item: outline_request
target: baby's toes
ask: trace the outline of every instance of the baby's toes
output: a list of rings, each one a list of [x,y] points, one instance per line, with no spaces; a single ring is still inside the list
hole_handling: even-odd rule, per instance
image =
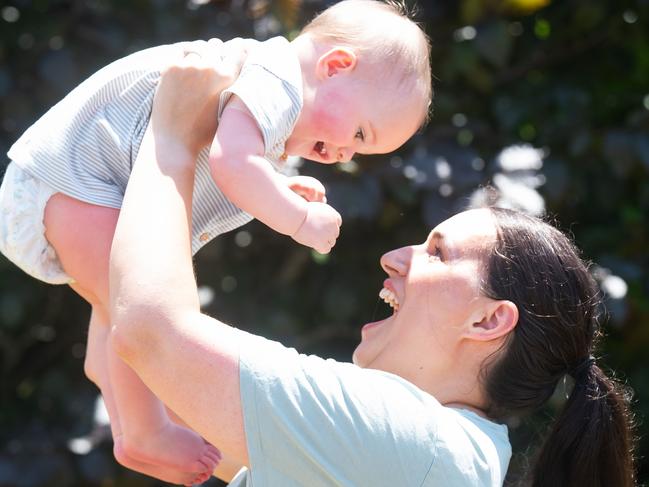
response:
[[[194,478],[192,482],[189,486],[190,487],[194,485],[201,484],[205,482],[210,478],[211,474],[209,473],[201,473]]]
[[[205,444],[204,450],[203,450],[201,458],[199,459],[199,463],[202,464],[202,468],[197,469],[196,471],[201,472],[206,472],[211,473],[220,461],[221,457],[221,453],[217,448],[210,444]]]
[[[205,451],[205,456],[209,457],[210,458],[218,464],[223,456],[218,448],[213,445],[208,444],[204,446],[206,446]]]

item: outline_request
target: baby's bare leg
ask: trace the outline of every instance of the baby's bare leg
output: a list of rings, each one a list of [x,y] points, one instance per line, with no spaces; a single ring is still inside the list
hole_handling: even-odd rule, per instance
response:
[[[108,375],[105,352],[105,346],[110,331],[106,313],[99,308],[93,308],[90,320],[86,356],[84,367],[86,374],[97,386],[100,390],[110,418],[110,425],[113,438],[119,439],[122,435],[120,421],[116,409],[113,394]],[[187,485],[195,483],[197,475],[191,472],[183,472],[137,461],[125,454],[120,447],[121,441],[115,441],[113,450],[116,460],[122,465],[133,470],[159,479],[169,483]],[[82,296],[87,293],[76,285],[71,286]]]
[[[220,458],[218,451],[190,429],[178,425],[170,420],[164,406],[149,390],[139,378],[115,353],[109,343],[107,343],[107,356],[114,396],[120,412],[120,422],[122,430],[122,437],[116,440],[126,455],[143,462],[156,464],[186,472],[211,472]]]
[[[218,462],[219,454],[218,450],[205,442],[199,435],[170,421],[162,404],[140,380],[134,372],[120,360],[108,344],[109,318],[106,312],[108,300],[108,264],[111,244],[118,215],[118,210],[90,205],[57,193],[48,202],[44,218],[47,239],[55,249],[64,269],[76,281],[73,288],[92,305],[94,320],[85,367],[88,376],[99,383],[103,393],[113,412],[111,419],[119,422],[118,430],[113,430],[117,460],[139,471],[143,464],[151,464],[146,473],[161,478],[171,471],[199,474],[211,473]]]

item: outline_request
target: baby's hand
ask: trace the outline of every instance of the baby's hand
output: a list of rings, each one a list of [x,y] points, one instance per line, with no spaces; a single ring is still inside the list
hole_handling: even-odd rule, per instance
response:
[[[326,197],[325,195],[326,191],[322,183],[318,179],[308,176],[303,176],[298,176],[288,177],[287,186],[294,192],[309,202],[317,202],[326,203]]]
[[[304,221],[292,238],[299,243],[312,248],[321,254],[325,254],[329,253],[339,235],[342,219],[339,213],[333,208],[325,203],[315,202],[309,202],[307,205],[307,214]]]

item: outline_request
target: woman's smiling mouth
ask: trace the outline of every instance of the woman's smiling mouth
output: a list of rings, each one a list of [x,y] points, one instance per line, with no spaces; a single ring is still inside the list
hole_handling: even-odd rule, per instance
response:
[[[399,305],[400,307],[399,301],[395,293],[389,289],[383,287],[379,293],[379,297],[387,304],[392,308],[395,313],[399,310]]]

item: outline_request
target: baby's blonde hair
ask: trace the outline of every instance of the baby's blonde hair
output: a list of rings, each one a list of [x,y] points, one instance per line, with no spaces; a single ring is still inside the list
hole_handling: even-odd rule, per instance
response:
[[[383,60],[392,68],[386,77],[395,79],[399,85],[415,83],[407,88],[419,88],[424,97],[424,115],[422,123],[427,121],[433,94],[430,60],[430,43],[426,34],[411,18],[411,14],[402,2],[391,0],[344,0],[323,11],[301,30],[300,35],[307,34],[317,41],[322,41],[342,45],[354,50],[361,60],[373,64]]]

